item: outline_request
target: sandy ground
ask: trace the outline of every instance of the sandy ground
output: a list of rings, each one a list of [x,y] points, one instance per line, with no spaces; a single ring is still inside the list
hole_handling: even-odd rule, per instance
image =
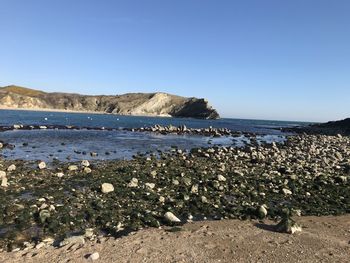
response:
[[[146,229],[119,239],[109,238],[104,238],[100,241],[89,241],[82,246],[78,246],[57,248],[52,247],[0,254],[0,262],[35,262],[40,263],[53,262],[90,262],[87,258],[90,253],[99,252],[100,258],[94,262],[232,262],[350,262],[350,215],[335,217],[305,217],[297,218],[297,222],[303,224],[303,232],[293,235],[278,233],[268,230],[274,222],[266,221],[262,224],[255,221],[242,221],[234,220],[197,222],[184,225],[180,232],[171,232],[166,229]]]

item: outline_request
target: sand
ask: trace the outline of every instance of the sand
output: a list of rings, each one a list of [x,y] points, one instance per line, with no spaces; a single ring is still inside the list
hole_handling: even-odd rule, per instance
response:
[[[303,225],[302,233],[292,235],[273,232],[269,227],[275,223],[271,221],[266,221],[262,224],[257,221],[247,221],[231,220],[188,223],[182,227],[182,231],[170,232],[169,228],[163,229],[145,229],[118,239],[110,238],[103,238],[99,241],[88,241],[83,246],[76,245],[72,247],[67,246],[60,248],[49,247],[9,253],[5,252],[0,254],[0,262],[34,262],[38,263],[71,262],[89,262],[88,255],[95,252],[99,252],[100,258],[94,262],[202,262],[326,262],[350,262],[350,215],[335,217],[331,216],[321,217],[303,217],[297,218],[297,222]]]

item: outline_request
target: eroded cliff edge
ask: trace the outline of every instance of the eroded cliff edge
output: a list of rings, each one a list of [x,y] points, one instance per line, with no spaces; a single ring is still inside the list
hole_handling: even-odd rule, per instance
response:
[[[0,88],[0,108],[14,109],[51,110],[83,111],[108,113],[124,115],[147,116],[187,117],[205,119],[216,119],[220,118],[218,112],[210,106],[207,100],[195,98],[189,98],[163,93],[132,93],[121,95],[112,96],[101,95],[95,96],[65,93],[49,93],[41,91],[12,85]]]

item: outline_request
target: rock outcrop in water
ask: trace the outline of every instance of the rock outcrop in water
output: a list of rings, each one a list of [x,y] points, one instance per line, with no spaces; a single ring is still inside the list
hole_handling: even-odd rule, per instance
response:
[[[335,135],[339,134],[345,136],[349,136],[350,134],[350,118],[345,119],[337,121],[332,121],[325,123],[321,123],[309,125],[310,126],[300,127],[285,128],[282,130],[286,131],[290,131],[300,133],[314,134]]]
[[[0,89],[0,108],[17,109],[63,110],[74,111],[85,111],[100,112],[124,115],[149,116],[188,117],[206,119],[215,119],[219,118],[218,112],[209,105],[207,99],[189,98],[163,93],[131,93],[122,95],[110,96],[103,95],[93,96],[65,93],[48,93],[41,91],[15,86],[7,86]]]

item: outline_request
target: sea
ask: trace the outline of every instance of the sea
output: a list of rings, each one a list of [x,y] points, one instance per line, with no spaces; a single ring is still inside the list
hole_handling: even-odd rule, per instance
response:
[[[57,160],[63,162],[79,161],[83,159],[103,160],[124,159],[130,159],[137,154],[145,155],[162,151],[170,151],[175,148],[186,150],[198,147],[223,146],[241,147],[248,140],[245,136],[235,137],[224,137],[216,138],[193,135],[164,135],[147,132],[133,132],[122,130],[126,128],[138,128],[159,125],[166,126],[171,125],[176,126],[185,125],[189,128],[227,128],[233,131],[250,132],[258,134],[257,139],[261,142],[282,142],[287,134],[281,132],[278,128],[307,125],[309,123],[301,122],[262,120],[234,119],[225,118],[214,120],[204,120],[188,118],[151,117],[135,116],[124,116],[108,114],[77,113],[13,110],[0,110],[0,126],[11,126],[16,124],[31,125],[67,125],[79,127],[106,128],[106,130],[90,130],[86,129],[72,130],[15,130],[0,132],[0,140],[16,146],[12,149],[7,148],[0,151],[0,156],[5,159],[14,160],[18,159],[32,161],[39,160],[50,162]],[[90,153],[96,153],[92,157]]]

